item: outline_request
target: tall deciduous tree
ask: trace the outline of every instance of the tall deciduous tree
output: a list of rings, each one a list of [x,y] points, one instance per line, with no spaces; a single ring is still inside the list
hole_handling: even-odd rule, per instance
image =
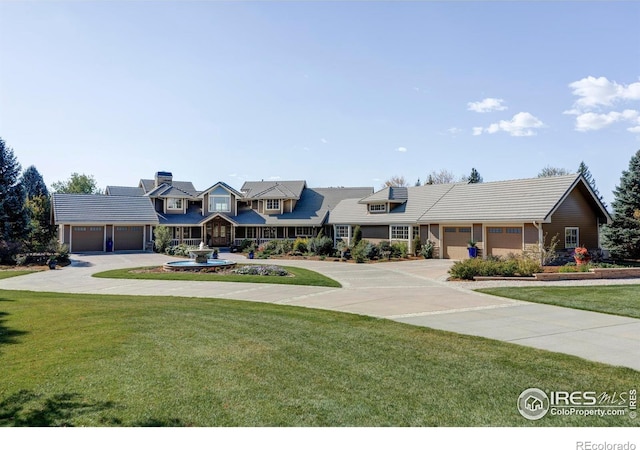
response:
[[[25,196],[22,186],[18,181],[21,167],[11,148],[6,145],[4,140],[0,137],[0,260],[5,263],[10,262],[13,256],[19,251],[28,230],[28,219],[24,204]]]
[[[445,184],[452,183],[456,182],[456,178],[453,173],[444,169],[439,170],[441,171],[433,171],[429,174],[425,185],[430,184]]]
[[[92,194],[100,194],[102,193],[98,186],[96,181],[92,175],[79,174],[74,172],[71,175],[69,179],[65,181],[60,181],[52,183],[52,186],[55,192],[60,193]]]
[[[408,187],[408,184],[404,176],[401,176],[395,175],[390,178],[384,183],[383,187]]]
[[[614,200],[612,204],[614,211],[612,223],[604,228],[604,236],[606,246],[615,258],[631,258],[636,259],[640,258],[640,149],[630,160],[628,170],[622,172],[620,183],[614,191]]]
[[[481,183],[483,182],[483,178],[475,168],[472,168],[471,173],[467,180],[469,184],[477,183]]]
[[[554,167],[547,165],[549,166],[544,167],[538,174],[538,178],[547,177],[559,176],[564,175],[568,175],[569,173],[568,169]]]
[[[582,161],[578,168],[578,173],[582,175],[589,184],[595,194],[599,199],[606,208],[606,204],[604,201],[603,197],[599,192],[596,186],[596,182],[591,173],[588,166]]]

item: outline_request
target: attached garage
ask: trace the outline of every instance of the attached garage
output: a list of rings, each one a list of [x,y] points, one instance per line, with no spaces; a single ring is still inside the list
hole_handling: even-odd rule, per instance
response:
[[[114,237],[113,239],[114,251],[129,250],[144,250],[144,237],[143,226],[124,226],[116,225],[114,228]]]
[[[467,244],[471,239],[471,227],[455,227],[445,226],[443,229],[443,241],[442,245],[443,251],[443,257],[447,259],[463,259],[468,258]]]
[[[486,228],[487,244],[487,254],[494,256],[506,256],[510,253],[520,253],[523,249],[523,232],[522,227],[495,227],[491,226]]]
[[[71,236],[70,240],[71,244],[70,252],[104,251],[104,226],[71,226]]]

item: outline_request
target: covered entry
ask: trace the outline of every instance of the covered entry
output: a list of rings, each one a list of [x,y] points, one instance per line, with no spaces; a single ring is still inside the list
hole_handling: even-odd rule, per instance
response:
[[[71,226],[70,248],[70,252],[104,251],[104,226]]]
[[[220,217],[216,217],[205,224],[206,244],[211,247],[225,247],[230,245],[232,238],[232,225],[226,220]]]
[[[506,256],[510,253],[514,253],[519,254],[523,249],[523,238],[522,227],[492,227],[494,226],[486,228],[487,246],[487,254],[494,256]]]
[[[463,259],[468,258],[467,244],[471,240],[472,236],[471,232],[472,228],[470,226],[466,227],[457,227],[445,226],[443,229],[443,242],[442,246],[443,250],[443,258],[452,259]]]
[[[144,250],[144,235],[143,226],[125,226],[115,225],[114,230],[113,246],[114,251],[127,250]]]

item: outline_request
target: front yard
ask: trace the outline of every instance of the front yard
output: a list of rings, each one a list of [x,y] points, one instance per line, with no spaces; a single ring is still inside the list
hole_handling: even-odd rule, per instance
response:
[[[507,287],[478,289],[479,292],[520,300],[611,314],[631,317],[640,319],[640,285],[612,285],[610,286],[572,286],[524,287]]]
[[[638,386],[638,372],[512,344],[428,329],[364,316],[277,305],[212,299],[99,295],[0,291],[0,425],[9,426],[382,426],[636,426],[638,422],[627,417],[548,416],[538,421],[525,420],[515,406],[521,391],[534,386],[544,390],[583,390],[620,391]]]

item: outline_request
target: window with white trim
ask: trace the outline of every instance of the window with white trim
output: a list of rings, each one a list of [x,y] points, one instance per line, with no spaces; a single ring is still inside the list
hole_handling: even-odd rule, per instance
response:
[[[414,226],[412,230],[413,239],[420,238],[420,226]]]
[[[506,233],[509,234],[522,234],[522,228],[514,227],[507,227],[506,229]]]
[[[409,238],[409,227],[407,226],[391,226],[391,239],[397,239],[408,240]]]
[[[565,227],[565,248],[569,249],[570,248],[575,248],[579,246],[579,227]]]
[[[180,198],[168,198],[167,201],[167,209],[172,209],[174,210],[178,209],[182,209],[182,199]]]
[[[314,235],[314,231],[313,227],[296,227],[295,230],[295,235],[298,236],[312,236]]]
[[[386,212],[386,204],[382,203],[383,204],[369,204],[369,212],[378,213],[382,212]]]
[[[231,212],[231,200],[230,196],[209,196],[209,211],[216,212]]]
[[[267,227],[263,228],[263,238],[268,239],[276,239],[277,237],[277,229],[274,227]]]
[[[503,233],[503,228],[499,227],[490,227],[486,230],[490,233],[494,233],[496,234]]]
[[[336,225],[335,230],[336,234],[336,238],[348,239],[349,235],[349,225]]]
[[[280,210],[280,200],[278,199],[267,199],[265,203],[265,209],[268,210]]]

